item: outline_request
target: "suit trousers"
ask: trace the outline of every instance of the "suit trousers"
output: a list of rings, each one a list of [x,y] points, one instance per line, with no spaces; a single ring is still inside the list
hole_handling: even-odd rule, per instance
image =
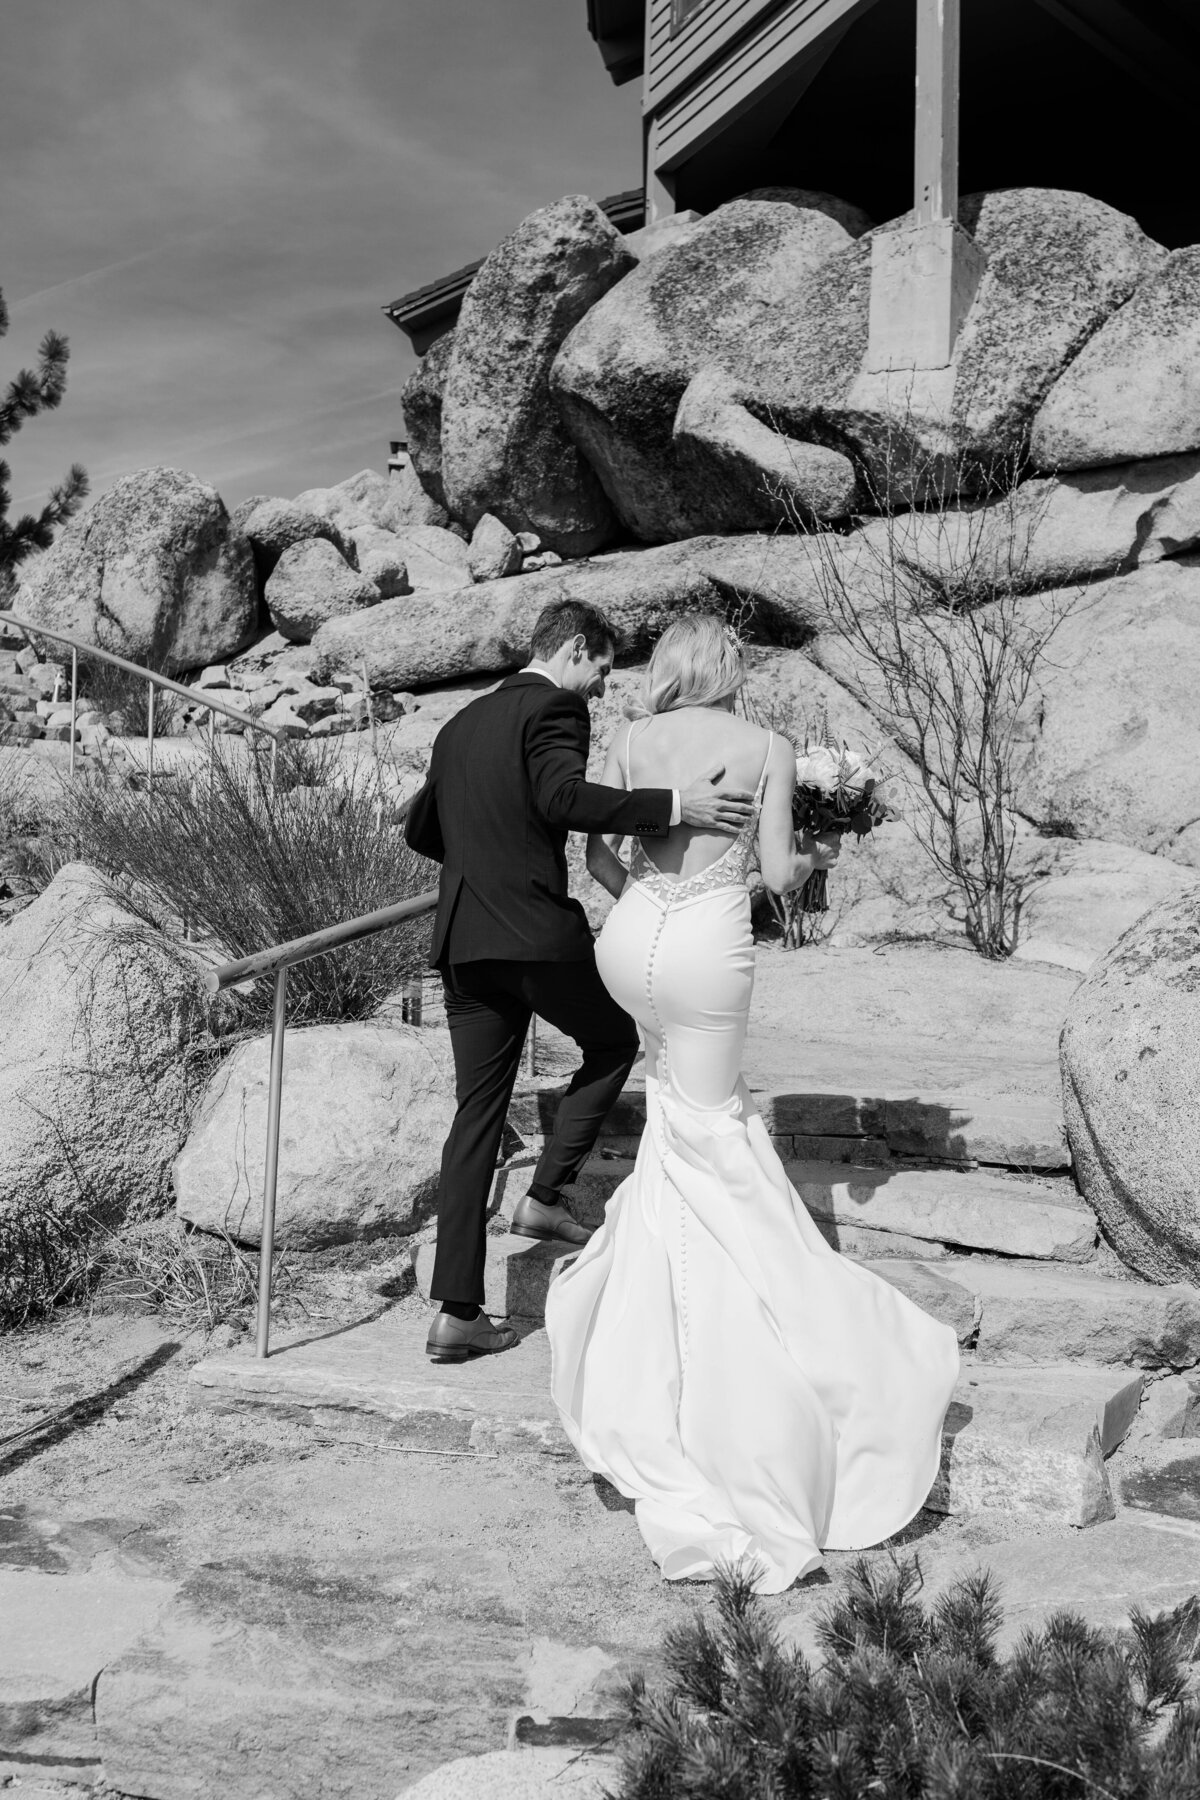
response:
[[[431,1291],[434,1300],[483,1305],[486,1213],[507,1111],[531,1017],[535,1013],[575,1040],[584,1057],[558,1107],[553,1130],[535,1170],[534,1182],[556,1191],[572,1181],[591,1152],[604,1120],[619,1095],[640,1046],[636,1025],[607,993],[590,954],[584,959],[566,962],[474,961],[443,966],[441,970],[456,1074],[457,1112],[443,1151],[439,1189],[437,1245]]]

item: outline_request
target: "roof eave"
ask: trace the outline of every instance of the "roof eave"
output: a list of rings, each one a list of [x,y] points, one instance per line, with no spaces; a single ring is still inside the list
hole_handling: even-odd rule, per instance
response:
[[[644,64],[645,0],[587,0],[588,29],[597,43],[606,68],[615,85],[622,85],[641,76]]]

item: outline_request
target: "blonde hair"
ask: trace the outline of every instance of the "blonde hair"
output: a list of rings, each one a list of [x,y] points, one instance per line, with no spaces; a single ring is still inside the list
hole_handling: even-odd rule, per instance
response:
[[[641,698],[646,714],[658,714],[687,707],[712,705],[739,691],[745,682],[744,658],[738,638],[720,617],[714,614],[694,614],[678,619],[666,629],[653,650],[643,683]]]

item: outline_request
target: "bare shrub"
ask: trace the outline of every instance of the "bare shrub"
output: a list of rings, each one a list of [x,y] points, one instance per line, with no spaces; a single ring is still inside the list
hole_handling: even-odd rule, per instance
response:
[[[247,1320],[257,1304],[258,1258],[225,1235],[213,1236],[186,1231],[171,1217],[129,1225],[99,1238],[91,1249],[89,1276],[101,1295],[155,1310],[181,1330],[211,1330],[227,1320]],[[291,1270],[285,1255],[275,1257],[272,1280],[277,1298],[287,1292]]]
[[[143,677],[106,662],[81,655],[79,662],[79,691],[126,736],[145,737],[149,734],[150,716],[150,683]],[[170,690],[156,688],[154,694],[154,731],[156,736],[166,736],[175,731],[181,718],[181,699]],[[165,669],[155,668],[155,673],[166,673]]]
[[[405,845],[395,793],[377,764],[365,756],[348,765],[331,745],[281,744],[274,775],[270,753],[229,738],[185,769],[162,770],[152,790],[108,765],[78,781],[66,800],[68,829],[80,858],[107,872],[129,909],[161,929],[203,941],[220,959],[236,959],[429,890],[437,871]],[[298,1024],[370,1017],[403,981],[426,966],[430,926],[426,917],[358,941],[292,969],[289,979],[289,1018]],[[270,1019],[271,983],[264,980],[239,997],[242,1023],[255,1028]]]
[[[1046,579],[1034,551],[1052,490],[1023,483],[1024,463],[1016,454],[985,471],[973,470],[974,498],[960,503],[961,473],[943,470],[944,486],[923,510],[901,510],[883,490],[875,496],[879,513],[851,535],[807,531],[797,515],[794,529],[803,533],[829,627],[813,649],[826,670],[856,694],[914,766],[917,798],[910,822],[924,853],[955,895],[967,938],[982,955],[1004,959],[1017,947],[1023,889],[1012,868],[1018,822],[1015,793],[1028,750],[1029,716],[1056,635],[1081,602],[1083,584],[1056,568],[1054,589],[1037,609],[1022,607],[1022,597]]]

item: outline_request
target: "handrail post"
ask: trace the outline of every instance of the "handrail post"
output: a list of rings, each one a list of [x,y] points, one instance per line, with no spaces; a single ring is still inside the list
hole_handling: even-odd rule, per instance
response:
[[[154,771],[155,698],[155,689],[153,681],[148,681],[147,741],[148,745],[148,792],[153,795]]]
[[[274,988],[267,1128],[259,1266],[256,1356],[260,1359],[268,1358],[276,1197],[286,1016],[287,965],[276,972]]]
[[[78,649],[72,646],[70,743],[69,760],[69,776],[73,779],[75,773],[76,753],[76,731],[78,688]]]

